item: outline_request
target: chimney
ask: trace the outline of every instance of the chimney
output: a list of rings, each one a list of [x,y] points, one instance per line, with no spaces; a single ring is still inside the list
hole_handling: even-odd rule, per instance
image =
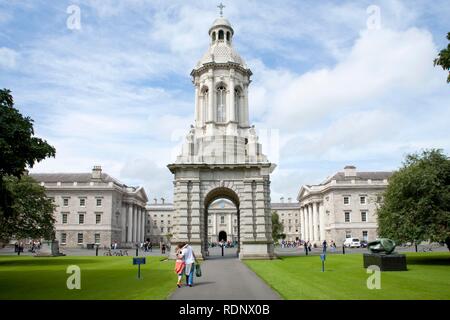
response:
[[[154,204],[157,204],[157,198],[152,199],[154,200]]]
[[[347,177],[356,177],[356,167],[352,165],[348,165],[344,167],[344,176]]]
[[[288,199],[288,203],[291,203],[292,202],[292,198],[290,196]]]
[[[283,203],[284,203],[284,197],[280,197],[280,202]]]
[[[100,181],[102,172],[101,166],[94,166],[92,170],[92,179],[99,179]]]
[[[163,198],[161,198],[162,204],[164,204],[165,199]]]

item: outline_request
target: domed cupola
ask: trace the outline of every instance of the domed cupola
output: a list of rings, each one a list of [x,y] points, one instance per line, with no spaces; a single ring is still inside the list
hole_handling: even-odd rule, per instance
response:
[[[210,45],[207,51],[197,63],[194,69],[198,69],[209,63],[234,63],[239,64],[242,68],[247,69],[245,62],[234,48],[232,44],[234,31],[229,21],[225,18],[219,16],[213,23],[208,32],[210,39]]]

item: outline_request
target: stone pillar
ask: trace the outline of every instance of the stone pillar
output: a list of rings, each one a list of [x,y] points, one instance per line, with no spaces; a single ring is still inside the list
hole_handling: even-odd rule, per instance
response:
[[[214,234],[212,234],[216,239],[217,237],[217,213],[214,213],[212,218],[213,224],[212,233]]]
[[[133,241],[132,234],[132,229],[133,223],[132,225],[133,219],[132,208],[132,204],[128,204],[127,206],[128,212],[128,217],[127,222],[128,220],[127,231],[127,242],[130,243]]]
[[[308,205],[305,205],[304,208],[305,226],[305,241],[306,241],[310,240],[309,225],[309,218]]]
[[[300,210],[300,222],[301,226],[300,227],[301,233],[300,237],[302,241],[303,240],[305,239],[305,228],[304,211],[304,207],[301,207]]]
[[[320,237],[322,241],[325,240],[329,241],[326,239],[325,226],[325,212],[323,202],[321,202],[319,208],[319,212],[320,230]]]
[[[234,70],[230,70],[229,90],[229,97],[228,102],[229,100],[228,110],[227,115],[228,113],[228,121],[234,121],[236,120],[235,113],[235,92],[234,75]]]
[[[127,224],[126,225],[127,217],[127,208],[125,203],[122,203],[121,218],[121,229],[122,233],[121,240],[121,244],[123,244],[127,242],[126,236]]]
[[[214,121],[214,98],[215,92],[213,75],[211,74],[208,79],[208,104],[207,121],[212,122]]]
[[[147,223],[146,223],[148,219],[147,214],[146,207],[142,208],[142,235],[143,233],[142,239],[145,243],[146,233],[146,227]]]
[[[318,203],[314,202],[310,205],[312,205],[312,218],[313,236],[313,241],[316,242],[318,241],[317,226],[318,226],[317,215],[317,204]]]
[[[199,84],[197,83],[195,83],[195,125],[196,127],[201,125],[200,112],[201,114],[201,107],[199,104]]]
[[[137,235],[137,240],[139,243],[142,242],[142,210],[140,206],[137,206],[137,210],[138,214],[137,216],[138,220],[137,227],[138,228]]]
[[[313,212],[312,203],[309,203],[308,206],[308,212],[309,230],[309,237],[311,242],[315,241],[314,240],[313,222]]]
[[[248,84],[244,84],[243,95],[244,93],[244,102],[243,109],[242,126],[244,127],[248,127],[249,125],[249,116],[248,97]]]
[[[136,243],[137,241],[137,213],[136,206],[137,205],[133,204],[133,243]]]

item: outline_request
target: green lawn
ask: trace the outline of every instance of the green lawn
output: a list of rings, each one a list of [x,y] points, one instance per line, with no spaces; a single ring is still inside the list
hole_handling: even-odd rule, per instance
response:
[[[381,289],[368,290],[366,283],[369,275],[363,267],[363,259],[361,254],[350,254],[344,255],[336,254],[327,256],[325,272],[321,272],[321,262],[319,256],[284,257],[273,261],[249,260],[244,262],[285,299],[330,299],[334,300],[347,299],[450,299],[450,253],[440,252],[442,253],[407,253],[407,259],[408,271],[396,272],[381,272]]]
[[[0,300],[5,299],[166,299],[171,292],[176,288],[176,275],[173,271],[173,261],[161,261],[162,257],[146,257],[147,264],[140,267],[143,280],[137,279],[137,266],[132,266],[132,257],[76,257],[72,256],[60,257],[0,256]],[[65,273],[68,265],[78,265],[81,270],[81,290],[67,290],[66,282],[70,274]]]

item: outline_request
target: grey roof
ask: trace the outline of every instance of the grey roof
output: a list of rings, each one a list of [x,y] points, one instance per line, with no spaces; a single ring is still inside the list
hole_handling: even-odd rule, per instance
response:
[[[322,184],[326,184],[332,180],[341,181],[362,180],[369,180],[367,179],[376,180],[381,180],[388,179],[392,176],[393,172],[391,171],[380,171],[378,172],[356,172],[356,176],[351,176],[345,177],[345,176],[344,172],[338,172],[332,176],[326,179]]]
[[[91,181],[96,181],[92,179],[92,173],[31,173],[30,176],[39,182],[52,183],[60,182],[64,183],[71,182],[87,183]],[[124,185],[124,184],[107,174],[102,172],[101,177],[102,182],[106,183],[113,182],[119,185]]]

